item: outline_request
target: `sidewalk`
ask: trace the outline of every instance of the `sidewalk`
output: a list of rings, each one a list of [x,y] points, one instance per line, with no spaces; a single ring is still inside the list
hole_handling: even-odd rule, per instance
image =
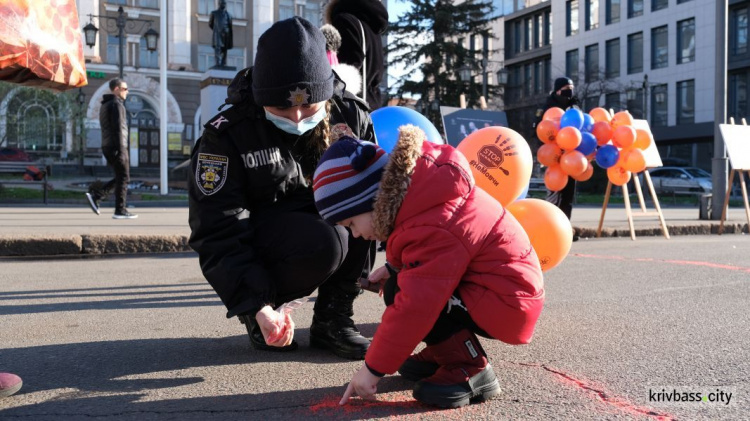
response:
[[[129,202],[129,209],[140,217],[132,220],[115,220],[110,217],[114,208],[103,206],[101,216],[95,215],[87,205],[0,205],[0,256],[90,255],[140,253],[185,252],[190,250],[187,243],[190,232],[188,224],[188,210],[186,206],[154,207],[148,202]],[[717,233],[719,221],[698,220],[698,208],[666,207],[663,211],[670,235],[708,235]],[[602,237],[623,237],[629,241],[630,234],[624,208],[621,204],[607,208],[602,233]],[[579,206],[574,209],[572,222],[583,238],[595,238],[602,207],[585,207]],[[747,220],[744,208],[736,207],[729,209],[724,231],[726,235],[748,233]],[[637,237],[662,235],[658,217],[634,217]],[[641,209],[636,207],[633,214],[639,213]]]

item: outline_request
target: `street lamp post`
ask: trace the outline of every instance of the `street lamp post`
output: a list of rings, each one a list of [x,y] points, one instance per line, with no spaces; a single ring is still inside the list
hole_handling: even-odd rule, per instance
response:
[[[96,43],[96,35],[99,29],[93,24],[93,17],[105,20],[108,26],[111,26],[112,29],[117,28],[119,43],[119,58],[118,63],[119,77],[123,79],[124,55],[124,38],[126,33],[125,28],[133,30],[139,25],[138,30],[132,32],[139,33],[144,27],[148,28],[144,34],[146,41],[148,51],[156,51],[159,33],[150,27],[153,21],[145,19],[131,18],[125,17],[123,7],[119,6],[116,17],[104,15],[95,15],[89,14],[90,22],[83,28],[86,44],[92,49]]]

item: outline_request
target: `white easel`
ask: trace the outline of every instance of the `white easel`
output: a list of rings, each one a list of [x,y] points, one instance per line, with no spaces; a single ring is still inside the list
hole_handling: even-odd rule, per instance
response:
[[[742,125],[734,125],[734,118],[730,118],[731,124],[720,124],[719,127],[726,146],[732,168],[731,170],[724,202],[722,212],[718,234],[722,234],[727,211],[735,173],[739,174],[741,188],[748,224],[750,227],[750,206],[748,203],[748,192],[743,172],[747,172],[750,178],[750,126],[747,126],[746,119],[742,119]]]
[[[641,212],[632,213],[627,183],[622,185],[623,196],[626,214],[629,226],[631,239],[636,240],[633,217],[649,217],[658,216],[663,234],[666,239],[671,239],[668,230],[648,169],[664,166],[647,122],[646,120],[634,120],[633,129],[643,129],[648,133],[651,139],[651,143],[647,149],[643,151],[647,169],[643,171],[644,180],[648,188],[654,203],[655,211],[648,211],[644,199],[640,182],[637,174],[633,174],[632,177],[639,202],[641,208]],[[601,237],[601,233],[605,215],[611,193],[612,183],[608,181],[601,215],[597,231],[597,237]]]

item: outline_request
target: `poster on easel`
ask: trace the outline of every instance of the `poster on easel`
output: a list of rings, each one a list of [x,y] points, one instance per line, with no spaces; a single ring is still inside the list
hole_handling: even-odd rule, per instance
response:
[[[645,131],[649,134],[651,141],[648,147],[642,151],[645,159],[647,169],[662,167],[663,163],[651,131],[647,120],[639,119],[634,119],[632,126],[635,130],[641,129]]]
[[[469,109],[454,107],[441,106],[440,109],[448,145],[456,147],[468,135],[482,128],[494,126],[508,127],[508,123],[506,115],[504,111],[496,111]]]
[[[750,205],[748,202],[748,191],[744,176],[746,172],[750,177],[750,126],[744,125],[724,124],[720,124],[719,128],[726,147],[732,169],[731,170],[724,201],[718,234],[722,234],[732,186],[735,174],[739,176],[740,183],[748,224],[750,228]]]
[[[736,170],[750,170],[750,126],[740,125],[720,124],[719,127],[726,146],[732,168]]]

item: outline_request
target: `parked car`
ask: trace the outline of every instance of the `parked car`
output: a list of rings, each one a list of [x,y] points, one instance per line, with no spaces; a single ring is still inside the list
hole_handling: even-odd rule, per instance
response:
[[[13,147],[2,147],[0,150],[0,161],[27,162],[32,162],[31,158],[26,152],[21,149]]]
[[[674,194],[699,194],[712,192],[712,178],[711,174],[700,168],[694,167],[660,167],[649,170],[650,176],[653,182],[654,188],[657,194],[661,193]]]

